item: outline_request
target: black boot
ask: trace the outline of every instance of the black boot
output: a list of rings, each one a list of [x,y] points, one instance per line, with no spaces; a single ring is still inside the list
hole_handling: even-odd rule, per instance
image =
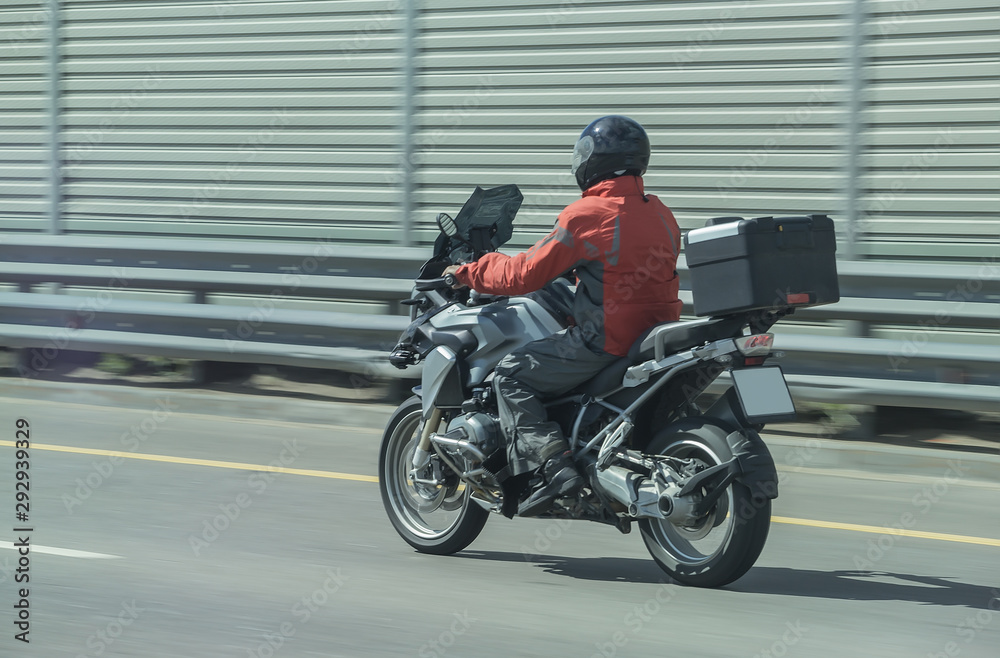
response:
[[[547,460],[540,470],[544,482],[523,502],[518,506],[518,516],[527,517],[536,516],[548,510],[557,498],[575,494],[583,486],[583,479],[572,460],[570,451],[566,451]]]

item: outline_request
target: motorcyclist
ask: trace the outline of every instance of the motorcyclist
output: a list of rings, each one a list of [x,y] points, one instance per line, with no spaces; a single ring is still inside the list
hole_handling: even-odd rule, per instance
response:
[[[572,459],[568,443],[557,423],[548,420],[542,400],[565,394],[626,354],[646,328],[679,319],[678,279],[675,269],[681,234],[671,211],[654,196],[644,193],[643,178],[650,157],[650,143],[643,126],[628,117],[613,115],[596,119],[583,130],[573,151],[572,170],[583,195],[560,213],[554,230],[524,253],[511,257],[493,251],[472,263],[446,268],[462,284],[487,294],[518,295],[536,291],[560,276],[574,270],[578,284],[569,328],[515,350],[501,360],[495,370],[494,387],[497,393],[501,424],[507,437],[510,475],[535,473],[534,490],[517,508],[520,516],[535,516],[549,509],[557,497],[575,494],[584,482]]]

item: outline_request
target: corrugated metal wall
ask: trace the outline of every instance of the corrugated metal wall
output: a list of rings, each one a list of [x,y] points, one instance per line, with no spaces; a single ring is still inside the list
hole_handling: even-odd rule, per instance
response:
[[[951,0],[945,2],[869,0],[867,68],[868,88],[864,118],[867,125],[864,188],[860,227],[864,232],[860,253],[883,258],[1000,258],[1000,4],[995,0]]]
[[[44,231],[48,227],[46,169],[48,131],[47,126],[47,48],[48,24],[42,1],[6,0],[0,8],[0,228],[7,230],[25,230]]]
[[[684,229],[700,225],[710,216],[829,212],[847,236],[852,22],[852,1],[553,0],[529,3],[520,0],[416,0],[417,19],[405,21],[406,0],[175,0],[62,0],[65,192],[62,225],[65,231],[394,242],[404,234],[404,197],[411,188],[416,242],[428,240],[438,210],[456,211],[474,185],[519,184],[526,196],[513,246],[527,245],[550,227],[558,210],[578,196],[567,169],[572,145],[582,126],[602,113],[628,113],[647,125],[655,148],[646,186],[670,204]],[[880,258],[977,259],[996,255],[1000,234],[998,218],[999,11],[994,0],[867,0],[857,203],[858,255]],[[0,94],[16,103],[3,105],[2,141],[0,230],[45,230],[43,177],[44,31],[31,30],[18,49],[5,42]],[[9,0],[0,15],[5,35],[25,29],[40,4]],[[406,104],[413,104],[411,145],[404,136]],[[407,27],[415,36],[416,57],[406,61]],[[409,179],[402,154],[413,148]],[[407,95],[407,64],[414,75]]]
[[[420,145],[426,157],[420,176],[421,220],[430,221],[434,206],[460,204],[471,184],[500,180],[520,184],[527,200],[518,220],[538,232],[547,232],[559,210],[580,195],[568,171],[571,148],[582,127],[598,116],[615,112],[630,115],[645,125],[655,146],[646,185],[673,209],[683,229],[701,226],[708,217],[737,213],[748,215],[841,211],[845,36],[848,31],[846,1],[768,3],[732,2],[661,2],[625,3],[590,0],[533,3],[529,8],[518,0],[473,1],[425,0],[420,26]]]
[[[66,199],[63,223],[67,232],[155,233],[212,236],[393,240],[398,232],[398,190],[383,173],[394,163],[399,146],[400,18],[393,10],[372,13],[372,1],[254,1],[240,0],[151,2],[140,0],[63,0],[63,46],[66,98]]]

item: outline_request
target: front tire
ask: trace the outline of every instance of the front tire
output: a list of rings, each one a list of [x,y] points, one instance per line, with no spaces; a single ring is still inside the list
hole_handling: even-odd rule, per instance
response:
[[[683,527],[662,519],[641,519],[639,525],[644,543],[657,564],[674,579],[684,584],[701,587],[718,587],[735,581],[751,568],[761,553],[769,531],[771,512],[771,500],[760,496],[754,497],[745,485],[734,481],[729,486],[710,513],[697,527]],[[704,419],[691,418],[681,422],[687,427],[679,430],[668,428],[661,432],[650,442],[647,453],[696,460],[709,467],[732,459],[732,449],[726,439],[727,431]]]
[[[383,436],[379,460],[379,485],[383,503],[393,527],[404,540],[419,552],[440,555],[453,553],[464,549],[476,539],[488,519],[489,512],[470,499],[471,489],[461,487],[450,489],[425,485],[417,486],[408,479],[413,453],[419,441],[422,407],[420,398],[414,396],[402,404],[391,417]]]

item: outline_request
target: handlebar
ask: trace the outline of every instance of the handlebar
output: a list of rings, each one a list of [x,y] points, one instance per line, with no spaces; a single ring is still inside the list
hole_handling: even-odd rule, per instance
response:
[[[415,280],[415,289],[418,291],[427,291],[447,288],[451,288],[459,282],[453,274],[448,274],[441,277],[426,279],[419,279]]]

